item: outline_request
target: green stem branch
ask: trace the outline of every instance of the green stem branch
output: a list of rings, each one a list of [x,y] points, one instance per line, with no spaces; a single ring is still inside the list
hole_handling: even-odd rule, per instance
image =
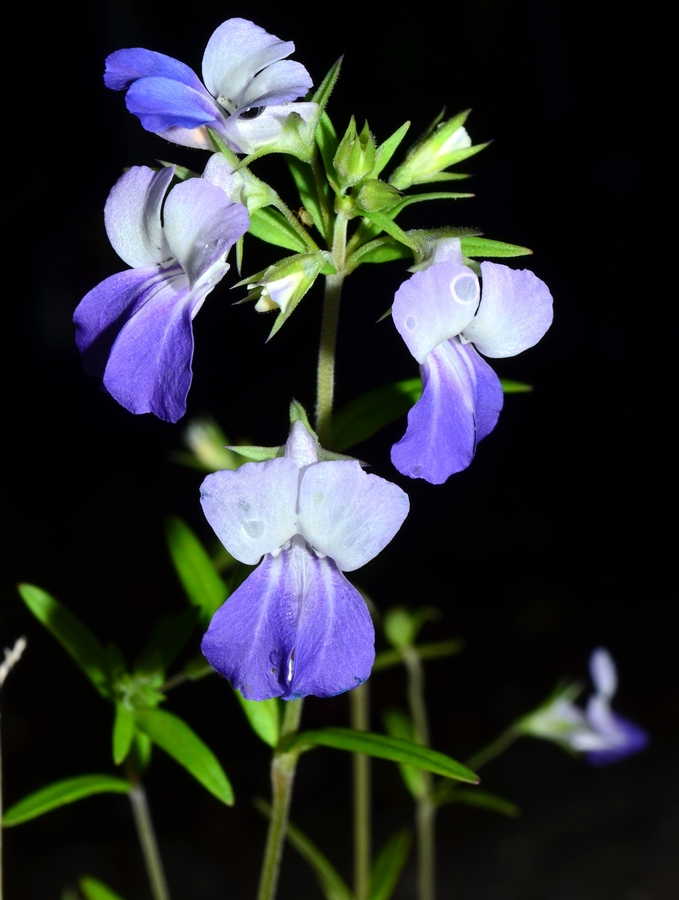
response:
[[[296,766],[299,753],[294,751],[290,753],[281,753],[274,751],[271,767],[272,795],[272,808],[257,900],[274,900],[276,892],[282,854],[285,839]],[[281,731],[281,737],[294,732],[298,729],[302,711],[303,700],[287,700]]]

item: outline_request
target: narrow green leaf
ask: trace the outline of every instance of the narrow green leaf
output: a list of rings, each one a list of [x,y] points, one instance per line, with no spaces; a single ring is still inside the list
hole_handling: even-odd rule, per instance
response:
[[[520,393],[531,392],[534,390],[533,386],[526,383],[521,382],[508,379],[500,379],[504,393]]]
[[[369,896],[370,900],[389,900],[395,888],[409,853],[411,842],[411,835],[409,831],[403,830],[391,836],[386,842],[375,861],[372,872]]]
[[[354,268],[361,263],[381,263],[404,258],[412,257],[412,250],[389,236],[383,236],[366,242],[350,255],[347,261],[347,268]]]
[[[411,719],[402,709],[393,708],[385,711],[383,718],[384,725],[390,736],[414,742],[414,729]],[[399,768],[404,784],[415,800],[425,797],[426,792],[426,786],[422,770],[411,765],[400,763]]]
[[[327,73],[311,98],[312,102],[317,103],[323,112],[330,96],[339,76],[344,56],[340,56]]]
[[[153,744],[149,736],[143,732],[137,730],[134,732],[132,750],[134,756],[136,768],[143,773],[148,769],[152,756]]]
[[[113,732],[113,758],[116,765],[122,764],[129,754],[134,736],[134,712],[121,702],[117,700],[115,708],[115,714]]]
[[[407,121],[378,147],[376,151],[375,162],[375,166],[370,176],[376,179],[389,162],[411,125],[410,121]]]
[[[200,610],[200,621],[207,628],[213,615],[229,596],[229,591],[221,578],[207,552],[193,532],[179,517],[172,516],[167,519],[166,534],[169,552],[180,580],[191,603]]]
[[[184,647],[194,631],[199,617],[199,612],[197,608],[190,608],[177,615],[169,614],[162,617],[153,630],[149,639],[135,663],[134,668],[134,673],[149,673],[159,671],[164,674],[168,667]]]
[[[137,710],[135,714],[137,726],[149,736],[153,742],[171,756],[210,792],[227,805],[233,805],[234,799],[231,785],[221,765],[214,754],[183,720],[161,709],[149,709]]]
[[[106,651],[94,634],[80,619],[65,606],[39,587],[28,584],[19,584],[18,589],[21,597],[34,615],[60,643],[86,675],[100,694],[107,699],[111,697]]]
[[[401,198],[394,206],[389,208],[388,215],[394,218],[402,212],[406,207],[415,203],[444,199],[464,199],[476,196],[471,193],[447,192],[429,192],[431,193],[414,194]]]
[[[132,787],[128,781],[104,774],[89,774],[59,781],[45,787],[22,799],[5,812],[3,819],[3,827],[10,827],[27,821],[59,807],[98,793],[128,793]]]
[[[417,250],[417,246],[405,231],[393,221],[390,210],[386,212],[380,211],[370,212],[364,211],[362,214],[374,224],[390,235],[398,241],[414,250]]]
[[[282,214],[276,210],[268,207],[255,210],[250,213],[250,227],[248,233],[268,243],[298,252],[305,252],[309,249],[298,233]]]
[[[340,452],[355,445],[379,432],[382,428],[404,415],[420,397],[422,392],[422,385],[419,377],[394,383],[367,393],[348,404],[339,411],[334,418],[333,429],[333,447]]]
[[[461,238],[461,245],[462,253],[468,257],[516,257],[526,255],[532,255],[533,251],[528,248],[521,246],[484,238],[477,236],[469,236]]]
[[[239,691],[235,690],[235,695],[245,714],[251,727],[258,737],[272,748],[276,746],[280,735],[280,711],[278,699],[274,698],[262,701],[254,701],[245,699]]]
[[[311,215],[315,226],[322,236],[326,238],[322,213],[313,171],[311,167],[292,156],[286,154],[286,160],[298,190],[303,208]]]
[[[327,113],[323,112],[315,133],[315,138],[319,148],[329,182],[335,191],[339,192],[333,161],[339,142],[335,128]]]
[[[478,776],[469,769],[446,755],[409,741],[378,734],[342,728],[328,728],[292,734],[283,738],[279,745],[281,750],[287,752],[294,750],[301,752],[316,746],[323,746],[360,753],[401,763],[408,763],[449,778],[472,783],[478,783]]]
[[[291,823],[287,825],[286,838],[312,868],[327,900],[354,900],[352,893],[330,862],[308,837]],[[267,818],[271,816],[271,806],[259,798],[255,798],[254,804],[257,810]]]
[[[512,802],[488,792],[476,789],[465,789],[449,790],[451,782],[443,782],[436,792],[436,798],[437,805],[453,803],[460,803],[493,811],[509,817],[516,817],[520,815],[520,808]]]
[[[86,900],[123,900],[123,898],[112,890],[99,880],[89,877],[84,877],[79,880],[78,884],[79,888]]]
[[[464,641],[459,639],[452,639],[446,641],[415,645],[414,649],[423,660],[440,658],[454,655],[462,651],[465,645]],[[403,660],[402,654],[397,650],[387,650],[377,654],[373,667],[373,671],[379,671],[397,665],[402,664]]]

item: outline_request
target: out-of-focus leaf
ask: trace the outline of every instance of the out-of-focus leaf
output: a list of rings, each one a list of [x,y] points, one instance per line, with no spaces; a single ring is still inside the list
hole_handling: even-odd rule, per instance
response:
[[[387,385],[364,394],[340,409],[334,418],[333,429],[333,448],[339,452],[355,445],[379,432],[382,428],[404,415],[420,397],[422,392],[422,383],[418,377]]]
[[[25,797],[6,811],[3,817],[3,827],[10,827],[30,820],[59,807],[98,793],[128,793],[132,787],[128,781],[104,774],[90,774],[63,780],[53,783]]]
[[[118,700],[115,706],[115,714],[113,732],[113,758],[116,765],[122,764],[130,752],[135,731],[134,724],[134,712]]]
[[[329,861],[308,837],[291,823],[287,825],[286,838],[307,862],[314,872],[320,884],[322,890],[327,900],[354,900],[352,893]],[[254,802],[258,811],[269,819],[271,815],[271,806],[257,797]]]
[[[414,649],[422,659],[430,659],[441,658],[454,655],[464,650],[465,642],[459,638],[446,641],[415,645]],[[377,653],[373,667],[373,671],[379,671],[403,663],[402,654],[397,650],[388,650]]]
[[[65,606],[39,587],[28,584],[20,584],[18,588],[22,598],[30,610],[60,643],[86,675],[100,694],[107,698],[111,697],[106,651],[103,646],[87,626]]]
[[[251,727],[260,739],[273,748],[278,742],[280,731],[280,713],[279,702],[275,697],[262,701],[246,700],[238,690],[234,692],[246,716]]]
[[[255,210],[250,213],[250,224],[249,233],[265,242],[297,252],[304,252],[309,249],[295,229],[279,211],[268,207]]]
[[[436,787],[435,798],[437,805],[442,805],[450,803],[460,803],[493,811],[509,817],[516,817],[520,815],[520,808],[510,801],[483,790],[463,788],[449,791],[450,782],[443,782]]]
[[[479,780],[477,775],[469,769],[446,755],[409,741],[378,734],[342,728],[328,728],[297,733],[286,736],[280,741],[280,749],[287,752],[294,750],[301,752],[316,746],[324,746],[356,753],[360,753],[401,763],[408,763],[449,778],[476,784]]]
[[[369,896],[370,900],[389,900],[394,891],[403,868],[408,857],[411,841],[410,831],[402,830],[389,838],[380,852],[373,866]]]
[[[100,881],[90,877],[83,877],[78,882],[79,888],[86,900],[123,900],[123,898]]]
[[[533,386],[525,383],[508,379],[500,379],[504,393],[518,393],[533,392]]]
[[[204,547],[192,531],[179,517],[172,516],[167,520],[166,535],[170,554],[178,575],[190,602],[200,610],[200,622],[206,629],[215,613],[230,595],[227,588]]]
[[[135,663],[134,668],[135,673],[147,673],[159,671],[165,673],[168,667],[183,648],[191,636],[194,630],[199,617],[199,611],[195,608],[190,608],[177,615],[166,615],[158,622],[149,639]]]
[[[153,742],[171,756],[210,792],[227,805],[233,805],[234,799],[231,785],[221,765],[214,754],[183,720],[172,714],[160,709],[136,710],[135,715],[137,726],[149,736]]]
[[[383,720],[386,730],[390,736],[413,742],[414,738],[414,729],[411,719],[402,709],[392,708],[384,712]],[[424,797],[426,793],[426,786],[422,770],[412,765],[400,763],[399,768],[405,786],[416,800]]]

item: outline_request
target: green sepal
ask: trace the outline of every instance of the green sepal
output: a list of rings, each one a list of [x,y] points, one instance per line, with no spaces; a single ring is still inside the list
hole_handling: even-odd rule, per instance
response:
[[[282,738],[278,748],[280,752],[303,752],[317,746],[324,746],[356,753],[363,753],[374,757],[386,759],[399,763],[407,763],[449,778],[476,784],[479,780],[478,776],[469,769],[445,754],[430,749],[413,742],[378,734],[343,728],[327,728],[287,735]]]
[[[463,254],[468,257],[485,257],[506,258],[517,257],[527,255],[532,255],[533,251],[525,247],[475,236],[466,236],[461,239],[461,249]]]
[[[135,729],[131,750],[134,770],[140,773],[144,773],[148,768],[152,756],[153,744],[150,737],[145,733]]]
[[[248,446],[232,446],[228,448],[234,452],[239,454],[249,460],[257,462],[261,462],[283,456],[285,449],[285,445],[274,447]]]
[[[364,215],[374,224],[398,241],[414,250],[417,250],[417,246],[407,232],[403,231],[392,219],[390,212],[385,212],[380,210],[372,212],[364,211]]]
[[[117,700],[115,706],[115,713],[112,740],[112,750],[114,763],[118,765],[122,764],[128,756],[133,742],[135,731],[135,722],[133,710],[126,704],[120,700]]]
[[[409,854],[411,843],[411,833],[407,830],[401,830],[388,838],[376,859],[372,869],[369,893],[369,900],[389,900],[395,889]]]
[[[238,157],[228,146],[221,136],[214,129],[207,127],[207,131],[217,151],[221,153],[233,167],[234,169],[238,169],[240,167],[241,163]]]
[[[89,877],[84,877],[78,880],[78,885],[81,892],[86,900],[123,900],[123,898],[99,880]]]
[[[162,749],[184,768],[213,795],[227,805],[233,805],[234,800],[232,787],[221,765],[214,754],[183,720],[176,716],[163,710],[156,709],[136,710],[135,716],[137,727],[149,736],[154,743]]]
[[[298,233],[282,214],[278,210],[267,207],[255,210],[250,215],[250,225],[248,233],[270,244],[297,252],[304,252],[309,249]]]
[[[175,168],[174,177],[180,181],[184,181],[193,178],[201,178],[199,174],[188,168],[165,160],[157,160],[165,168],[174,167]]]
[[[383,722],[388,734],[392,737],[414,742],[415,736],[413,723],[409,716],[402,710],[398,708],[392,708],[385,711],[383,715]],[[427,788],[423,772],[420,768],[409,764],[399,763],[399,769],[403,782],[415,801],[424,798],[427,792]]]
[[[407,121],[378,147],[375,154],[375,164],[373,170],[373,177],[377,177],[387,165],[409,129],[412,122]]]
[[[472,198],[476,195],[472,193],[446,192],[428,192],[430,193],[413,194],[403,197],[392,207],[388,211],[388,215],[395,217],[400,214],[403,209],[412,204],[421,202],[437,200],[460,199]]]
[[[344,56],[340,56],[327,73],[312,96],[310,101],[317,103],[319,108],[319,117],[323,115],[329,99],[338,79]]]
[[[290,822],[287,823],[286,838],[308,864],[316,876],[326,900],[354,900],[353,894],[327,858],[306,835]],[[267,818],[271,817],[271,806],[260,798],[255,798],[254,803],[255,808]]]
[[[306,412],[303,406],[293,398],[289,407],[290,429],[291,431],[296,421],[300,421],[314,441],[316,453],[319,461],[331,461],[344,460],[355,461],[355,458],[333,451],[327,450],[321,446],[317,435],[310,423]]]
[[[2,821],[3,827],[10,827],[30,820],[59,807],[99,793],[129,793],[131,785],[128,781],[105,774],[90,774],[62,780],[42,788],[19,801],[6,811]]]
[[[387,234],[363,244],[347,258],[347,269],[353,269],[363,263],[383,263],[412,256],[412,250]]]
[[[460,639],[452,639],[446,641],[415,645],[414,649],[422,660],[443,658],[455,655],[463,650],[466,643]],[[377,653],[373,667],[373,672],[383,670],[403,663],[403,658],[400,650],[388,650]]]
[[[238,690],[233,691],[252,729],[261,740],[272,748],[276,747],[280,734],[280,708],[279,701],[275,698],[260,701],[246,700]]]
[[[462,788],[450,791],[451,782],[440,782],[434,794],[434,800],[437,805],[442,805],[452,803],[459,803],[489,810],[513,818],[518,817],[521,813],[520,808],[514,803],[489,792],[477,789],[468,789]]]
[[[168,614],[162,617],[154,628],[150,637],[134,664],[133,668],[134,674],[149,674],[159,672],[164,674],[169,666],[187,643],[194,631],[200,615],[199,609],[194,607],[177,614]]]
[[[65,606],[39,587],[28,584],[20,584],[18,588],[20,595],[32,613],[50,632],[64,648],[89,679],[101,696],[111,700],[110,674],[105,649],[90,629],[73,613]]]
[[[209,555],[191,529],[178,516],[170,516],[166,523],[166,538],[169,552],[177,573],[191,604],[199,610],[201,625],[207,627],[218,608],[225,602],[229,595],[229,590],[216,569]]]
[[[447,155],[444,168],[454,165],[477,154],[490,145],[493,141],[489,141],[479,144],[473,145],[467,148],[462,148]],[[421,184],[426,184],[452,180],[456,180],[460,177],[451,179],[449,173],[441,172],[437,172],[430,175],[415,178],[410,185]],[[469,177],[467,174],[461,177]]]
[[[394,205],[400,198],[400,192],[392,186],[382,180],[370,178],[360,184],[354,195],[355,207],[364,214],[389,209],[389,215]]]
[[[371,176],[375,162],[375,142],[366,121],[360,135],[357,131],[355,119],[352,115],[344,135],[341,139],[333,159],[333,165],[342,193],[367,178]]]

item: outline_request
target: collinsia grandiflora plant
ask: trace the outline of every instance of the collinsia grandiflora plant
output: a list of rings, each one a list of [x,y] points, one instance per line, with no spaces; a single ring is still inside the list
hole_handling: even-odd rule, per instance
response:
[[[370,845],[369,756],[395,761],[414,800],[419,900],[435,897],[435,814],[444,802],[476,803],[512,815],[514,804],[478,788],[477,770],[522,735],[553,741],[600,766],[641,750],[648,740],[643,729],[610,710],[618,676],[608,651],[596,650],[590,664],[595,691],[584,710],[575,705],[576,686],[562,689],[464,764],[430,748],[422,660],[458,653],[460,642],[418,643],[419,630],[436,610],[395,608],[384,612],[380,625],[391,648],[375,657],[375,609],[348,577],[388,547],[409,513],[409,499],[387,460],[373,460],[379,475],[343,452],[407,413],[405,435],[392,447],[391,462],[400,475],[438,485],[472,464],[477,442],[493,432],[511,383],[503,383],[486,360],[515,356],[539,342],[553,321],[549,288],[533,272],[489,260],[526,255],[526,248],[484,238],[478,230],[460,227],[403,230],[396,219],[408,205],[472,196],[451,191],[423,192],[422,186],[466,177],[448,170],[485,147],[471,142],[464,113],[436,121],[403,155],[408,122],[379,144],[367,125],[337,130],[325,109],[340,71],[337,62],[315,91],[305,66],[289,58],[296,48],[249,21],[233,18],[219,26],[206,45],[201,79],[186,65],[159,52],[138,48],[117,50],[106,61],[105,86],[124,93],[125,104],[149,133],[205,152],[202,174],[173,164],[132,166],[114,184],[105,206],[105,227],[112,246],[128,268],[105,279],[84,297],[75,311],[76,339],[85,367],[124,408],[175,423],[184,416],[192,377],[193,319],[213,292],[233,285],[252,238],[268,244],[274,257],[267,267],[238,281],[257,312],[276,312],[271,338],[293,340],[294,325],[287,322],[319,278],[325,280],[313,426],[301,404],[291,401],[290,428],[277,447],[229,445],[213,422],[191,422],[186,433],[192,463],[210,471],[200,488],[203,513],[224,548],[218,565],[183,521],[173,518],[168,527],[169,550],[193,608],[160,624],[131,668],[116,646],[105,649],[88,627],[40,587],[21,585],[21,596],[33,613],[61,642],[114,711],[113,758],[125,775],[77,776],[40,789],[5,812],[4,826],[19,824],[64,803],[109,790],[130,796],[154,900],[170,898],[142,781],[155,743],[226,805],[235,802],[230,783],[217,757],[187,723],[162,707],[170,688],[216,670],[230,683],[256,736],[272,747],[272,805],[260,805],[270,822],[257,898],[274,898],[285,836],[312,864],[327,898],[389,898],[408,855],[409,836],[398,832],[374,861]],[[373,390],[334,416],[335,352],[340,301],[346,278],[366,263],[403,265],[403,283],[383,308],[420,368],[420,377]],[[322,853],[287,820],[299,755],[317,745],[354,752],[355,885],[349,888]],[[367,678],[390,665],[404,665],[408,681],[408,712],[393,709],[384,716],[386,734],[369,731]],[[331,697],[347,691],[351,697],[351,727],[299,731],[304,696]],[[282,154],[300,199],[289,204],[253,171],[260,156]],[[171,675],[168,669],[200,624],[202,654]],[[86,899],[114,896],[105,885],[86,878],[79,887]]]

